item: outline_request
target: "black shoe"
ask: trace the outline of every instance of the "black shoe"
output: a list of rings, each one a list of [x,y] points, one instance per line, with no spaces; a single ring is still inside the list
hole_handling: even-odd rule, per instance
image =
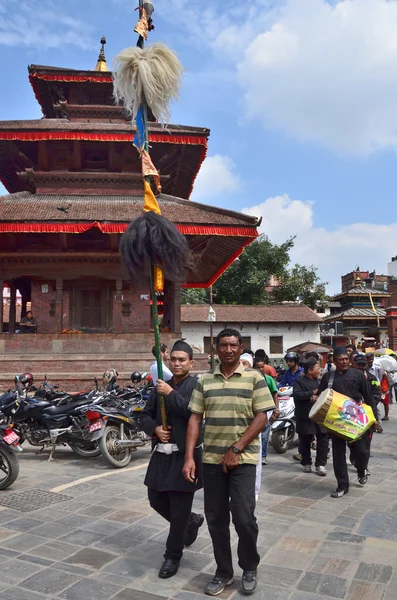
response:
[[[243,574],[241,584],[241,593],[244,595],[250,595],[254,593],[257,587],[258,583],[257,571],[244,571]]]
[[[386,416],[382,418],[381,421],[384,422],[385,421],[389,421],[389,417],[386,417]]]
[[[358,483],[363,486],[367,483],[368,479],[368,475],[365,471],[364,475],[358,475]]]
[[[160,578],[165,579],[169,578],[173,576],[177,573],[179,566],[180,561],[176,559],[172,559],[166,558],[163,563],[159,571],[158,576]]]
[[[334,492],[332,492],[330,496],[333,498],[339,498],[343,496],[348,493],[349,490],[347,489],[342,488],[338,487]]]
[[[196,540],[198,535],[198,531],[201,526],[203,525],[204,521],[204,516],[202,515],[197,515],[197,518],[191,523],[190,523],[186,534],[184,546],[187,547],[191,546]]]

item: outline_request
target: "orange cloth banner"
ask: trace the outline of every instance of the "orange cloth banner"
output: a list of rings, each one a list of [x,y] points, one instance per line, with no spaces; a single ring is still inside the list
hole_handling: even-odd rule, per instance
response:
[[[152,190],[149,182],[144,178],[144,205],[143,210],[146,212],[153,212],[161,216],[161,210],[156,198]]]

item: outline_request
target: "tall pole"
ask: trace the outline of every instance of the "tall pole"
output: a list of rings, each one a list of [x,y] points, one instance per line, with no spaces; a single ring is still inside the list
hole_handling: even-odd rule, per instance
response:
[[[210,320],[210,366],[212,371],[215,367],[214,360],[214,349],[213,328],[213,322],[214,321]],[[210,307],[212,310],[213,306],[213,290],[212,286],[210,286],[209,290],[209,297]]]
[[[160,332],[158,311],[157,296],[155,289],[155,265],[151,264],[150,267],[150,286],[151,306],[155,341],[157,369],[158,373],[158,379],[163,379],[163,366],[161,352]],[[142,108],[144,128],[144,147],[147,152],[149,152],[149,138],[147,112],[147,101],[144,93],[142,90]],[[168,429],[165,401],[164,396],[160,394],[160,406],[162,422],[162,426],[164,430]],[[139,35],[137,46],[143,49],[145,41],[143,36]],[[141,12],[144,4],[144,0],[139,0],[139,6]],[[145,180],[150,184],[150,177],[145,175]]]

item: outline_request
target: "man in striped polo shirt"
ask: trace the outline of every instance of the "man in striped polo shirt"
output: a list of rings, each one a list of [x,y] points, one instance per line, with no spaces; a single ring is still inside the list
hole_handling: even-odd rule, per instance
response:
[[[196,477],[196,467],[193,456],[199,435],[204,413],[205,417],[203,468],[205,511],[208,526],[212,540],[217,568],[215,576],[206,588],[206,594],[213,596],[217,595],[234,582],[230,537],[230,510],[239,539],[238,550],[239,566],[243,569],[242,594],[251,595],[257,587],[257,568],[260,559],[257,549],[258,526],[255,515],[255,479],[259,450],[259,435],[267,423],[266,411],[273,409],[275,405],[264,378],[259,372],[244,367],[240,362],[243,346],[240,333],[233,329],[225,329],[218,334],[216,342],[220,364],[215,369],[199,377],[189,405],[192,414],[189,421],[186,443],[184,475],[188,481],[194,482]]]

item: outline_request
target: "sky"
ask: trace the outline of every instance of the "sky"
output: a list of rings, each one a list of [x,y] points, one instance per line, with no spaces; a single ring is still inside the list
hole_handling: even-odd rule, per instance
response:
[[[209,153],[196,182],[192,200],[263,217],[260,231],[277,244],[296,234],[291,261],[316,267],[330,294],[340,291],[340,276],[357,267],[387,273],[387,264],[397,252],[397,219],[395,199],[397,194],[397,0],[166,0],[153,0],[155,29],[150,41],[163,41],[177,52],[185,67],[181,97],[172,109],[172,123],[210,127]],[[40,119],[42,114],[27,80],[28,63],[86,69],[95,68],[101,35],[107,35],[106,55],[109,65],[119,50],[135,44],[136,0],[0,0],[0,50],[2,58],[2,92],[0,100],[0,119]]]

